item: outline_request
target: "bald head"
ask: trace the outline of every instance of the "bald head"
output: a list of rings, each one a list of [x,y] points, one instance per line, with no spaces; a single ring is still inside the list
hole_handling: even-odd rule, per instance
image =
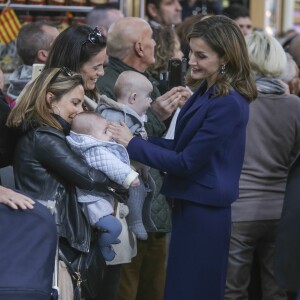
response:
[[[120,19],[111,26],[108,32],[107,43],[107,54],[112,57],[122,60],[127,56],[133,54],[134,48],[135,43],[142,39],[144,34],[147,30],[151,29],[148,23],[143,19],[135,17],[128,17]]]
[[[123,71],[119,76],[115,84],[115,92],[118,102],[126,103],[132,93],[138,93],[142,91],[146,94],[152,93],[153,87],[150,81],[143,75],[137,72],[133,71]]]
[[[129,107],[141,116],[145,114],[150,105],[152,101],[151,98],[151,94],[153,90],[153,87],[150,81],[143,75],[138,72],[132,71],[126,71],[121,73],[118,78],[115,85],[115,92],[117,99],[117,101]]]

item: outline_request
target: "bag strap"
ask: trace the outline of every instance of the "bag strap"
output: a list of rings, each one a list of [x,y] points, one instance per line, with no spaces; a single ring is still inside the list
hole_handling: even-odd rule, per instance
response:
[[[58,285],[58,246],[57,244],[55,259],[54,269],[53,278],[52,289],[51,296],[51,300],[60,300],[60,293]]]
[[[125,201],[116,191],[116,190],[110,187],[107,188],[107,193],[114,197],[114,199],[121,203],[125,203]]]
[[[81,300],[81,295],[82,291],[81,286],[82,281],[80,272],[77,270],[75,270],[71,263],[70,263],[61,250],[60,248],[59,251],[59,257],[66,265],[72,278],[76,281],[76,285],[74,288],[74,300]],[[80,255],[81,255],[82,258],[82,252]]]

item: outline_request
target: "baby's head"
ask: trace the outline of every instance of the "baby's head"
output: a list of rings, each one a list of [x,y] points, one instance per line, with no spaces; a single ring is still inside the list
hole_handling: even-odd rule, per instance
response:
[[[86,111],[76,115],[72,120],[71,129],[74,133],[89,135],[99,140],[104,141],[112,141],[112,135],[107,129],[108,123],[106,119],[101,116],[97,113],[90,111]]]
[[[123,71],[119,76],[115,84],[114,90],[116,95],[117,101],[127,106],[128,106],[141,116],[145,114],[150,105],[152,101],[151,97],[150,97],[153,90],[153,87],[150,81],[143,75],[137,72],[133,71]]]

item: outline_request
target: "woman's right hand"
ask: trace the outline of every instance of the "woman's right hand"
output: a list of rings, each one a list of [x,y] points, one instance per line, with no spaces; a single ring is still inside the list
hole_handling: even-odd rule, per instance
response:
[[[25,196],[10,189],[0,186],[0,203],[2,203],[12,208],[13,209],[19,209],[17,208],[26,209],[28,208],[31,209],[35,207],[33,206],[35,202],[31,199]]]
[[[127,147],[130,141],[133,137],[132,133],[123,121],[121,121],[119,125],[112,122],[109,123],[108,126],[107,130],[112,133],[112,136],[115,141],[125,147]]]

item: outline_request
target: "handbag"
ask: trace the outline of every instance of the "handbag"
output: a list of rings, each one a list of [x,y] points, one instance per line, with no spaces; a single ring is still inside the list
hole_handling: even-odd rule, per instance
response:
[[[73,282],[74,290],[74,300],[79,300],[84,297],[91,298],[96,298],[99,294],[101,290],[106,264],[95,241],[92,242],[89,252],[81,252],[71,247],[64,241],[60,241],[59,252],[59,259],[65,263],[70,274]]]

